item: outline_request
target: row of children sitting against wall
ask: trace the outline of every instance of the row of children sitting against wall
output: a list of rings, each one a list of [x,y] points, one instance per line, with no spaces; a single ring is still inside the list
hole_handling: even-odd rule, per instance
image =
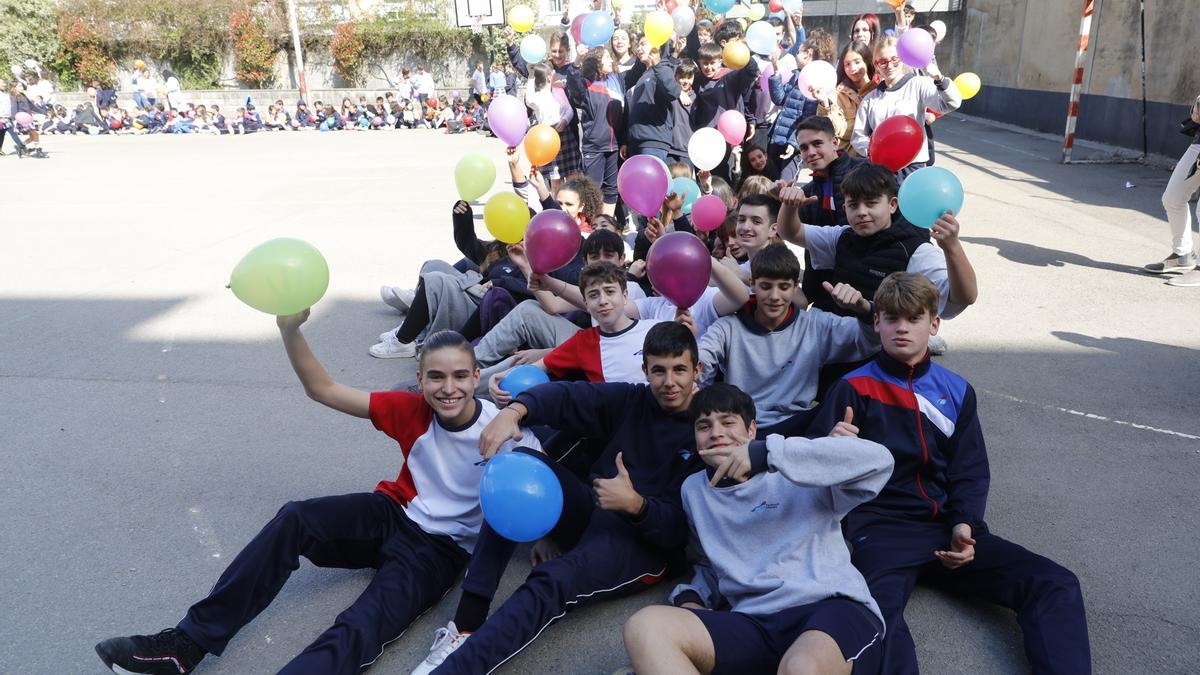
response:
[[[373,581],[329,629],[279,672],[359,672],[443,596],[465,568],[459,605],[414,673],[491,673],[521,651],[567,612],[604,599],[637,593],[683,571],[689,539],[698,555],[691,579],[675,587],[664,605],[645,607],[625,623],[624,643],[637,673],[916,673],[919,665],[903,611],[916,582],[1012,608],[1025,637],[1025,653],[1034,672],[1089,673],[1092,665],[1080,582],[1067,568],[991,533],[984,519],[990,476],[974,389],[961,377],[931,362],[928,347],[946,300],[922,273],[894,272],[877,285],[872,303],[844,283],[831,288],[847,317],[794,309],[787,299],[800,281],[800,263],[787,247],[767,243],[750,261],[755,298],[735,315],[717,319],[697,342],[698,324],[684,314],[627,338],[642,321],[615,334],[626,273],[611,262],[592,263],[579,274],[579,292],[599,326],[580,331],[541,363],[588,373],[589,382],[552,382],[524,392],[502,409],[474,395],[482,377],[475,351],[459,333],[431,333],[420,358],[417,392],[362,392],[332,380],[299,331],[309,312],[277,319],[288,358],[311,399],[372,423],[399,444],[405,463],[396,480],[379,482],[375,492],[290,502],[235,558],[206,597],[191,607],[179,625],[156,634],[112,638],[95,646],[105,665],[128,672],[189,674],[207,654],[218,654],[277,594],[301,556],[323,566],[376,568]],[[531,549],[532,573],[494,612],[499,581],[517,545],[484,522],[478,500],[482,466],[498,452],[521,452],[547,465],[562,489],[563,507],[555,527]],[[836,354],[876,354],[832,386],[802,432],[768,422],[795,402],[792,386],[748,381],[733,369],[757,364],[712,359],[713,334],[759,343],[772,333],[790,346],[792,368],[813,382],[821,360]],[[581,465],[567,463],[552,439],[544,447],[533,427],[591,440],[595,449]],[[722,369],[723,383],[710,384],[713,369]],[[744,214],[768,207],[742,204]]]

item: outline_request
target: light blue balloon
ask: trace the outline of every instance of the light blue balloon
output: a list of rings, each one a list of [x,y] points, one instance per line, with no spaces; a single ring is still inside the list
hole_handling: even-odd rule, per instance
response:
[[[605,45],[611,37],[615,28],[612,16],[605,12],[595,11],[586,15],[582,23],[580,32],[583,44],[589,47],[599,47]]]
[[[484,517],[490,527],[508,540],[519,542],[535,541],[551,531],[561,516],[563,501],[562,487],[552,469],[544,462],[523,452],[503,452],[490,459],[483,472],[480,485],[480,502]]]
[[[752,51],[756,54],[769,56],[775,49],[778,45],[775,32],[775,28],[768,21],[756,21],[750,25],[745,34],[745,41]]]
[[[521,393],[541,384],[549,382],[549,376],[539,368],[533,365],[526,364],[518,366],[509,371],[507,375],[500,382],[500,388],[515,398]]]
[[[736,0],[705,0],[706,7],[712,12],[716,14],[723,14],[729,11],[736,4]]]
[[[544,39],[540,35],[533,34],[523,37],[520,43],[520,52],[522,57],[526,63],[531,65],[539,63],[545,59],[547,52],[547,45]]]
[[[669,192],[674,193],[683,199],[683,203],[682,208],[685,215],[690,214],[694,205],[700,194],[700,189],[697,183],[693,180],[689,178],[680,176],[673,179],[670,184]]]
[[[938,219],[948,211],[952,211],[956,216],[960,213],[964,200],[964,192],[961,182],[952,172],[940,167],[927,167],[918,170],[905,178],[898,193],[899,207],[904,217],[915,226],[930,230]]]

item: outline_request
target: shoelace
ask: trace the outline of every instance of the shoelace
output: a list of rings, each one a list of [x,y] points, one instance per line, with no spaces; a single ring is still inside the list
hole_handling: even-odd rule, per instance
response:
[[[174,647],[179,641],[177,638],[178,628],[167,628],[154,635],[150,636],[151,645],[156,648],[163,647]]]
[[[454,642],[457,635],[452,635],[447,627],[437,629],[435,633],[435,639],[430,649],[430,654],[427,658],[427,661],[432,664],[439,664],[445,658],[448,653],[448,649]]]

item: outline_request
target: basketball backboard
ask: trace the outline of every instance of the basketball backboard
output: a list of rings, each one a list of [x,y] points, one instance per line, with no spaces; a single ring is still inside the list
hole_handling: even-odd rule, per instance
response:
[[[458,28],[474,28],[479,26],[496,25],[503,25],[505,21],[505,14],[502,0],[455,0],[455,17]]]

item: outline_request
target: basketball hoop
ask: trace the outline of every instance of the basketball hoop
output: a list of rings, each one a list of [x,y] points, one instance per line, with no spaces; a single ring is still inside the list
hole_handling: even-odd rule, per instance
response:
[[[480,34],[483,30],[483,21],[486,15],[482,14],[475,15],[470,15],[471,21],[470,29],[473,34]]]

